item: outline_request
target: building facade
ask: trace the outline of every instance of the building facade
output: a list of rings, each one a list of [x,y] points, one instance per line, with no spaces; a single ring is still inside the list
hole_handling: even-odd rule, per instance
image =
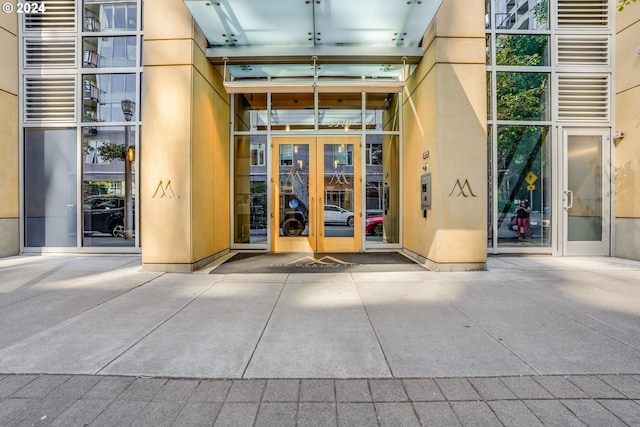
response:
[[[3,167],[0,254],[10,255],[22,252],[141,253],[145,270],[192,271],[231,251],[306,252],[402,251],[435,271],[485,269],[487,254],[614,255],[640,260],[640,206],[634,197],[640,164],[638,118],[640,6],[634,4],[619,13],[611,0],[458,0],[403,2],[372,2],[367,8],[352,2],[331,8],[321,2],[280,2],[264,10],[248,1],[157,0],[151,5],[140,0],[48,0],[40,13],[3,13],[0,22],[6,69],[0,82]],[[517,223],[515,209],[524,201],[530,206],[529,219]],[[295,25],[282,17],[296,15]]]

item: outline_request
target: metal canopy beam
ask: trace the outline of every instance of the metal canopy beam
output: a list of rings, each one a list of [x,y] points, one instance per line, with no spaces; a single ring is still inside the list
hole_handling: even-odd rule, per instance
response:
[[[417,64],[423,56],[423,50],[419,47],[383,47],[361,46],[356,47],[350,46],[321,46],[313,47],[239,46],[237,47],[214,47],[206,49],[206,55],[213,64],[224,64],[224,58],[228,59],[229,63],[248,62],[253,64],[300,63],[310,63],[313,57],[317,57],[319,62],[360,64],[365,63],[402,63]]]

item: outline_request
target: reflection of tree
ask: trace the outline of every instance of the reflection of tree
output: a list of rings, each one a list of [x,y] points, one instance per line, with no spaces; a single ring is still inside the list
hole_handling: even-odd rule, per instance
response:
[[[511,126],[499,126],[498,133],[498,197],[502,200],[501,213],[506,214],[512,210],[512,203],[518,196],[526,198],[526,192],[522,191],[525,177],[529,171],[535,171],[544,177],[541,150],[548,136],[548,127],[536,125],[513,125]],[[546,100],[549,77],[548,73],[530,72],[498,72],[496,76],[497,98],[496,103],[498,120],[537,121],[547,119]],[[535,66],[545,64],[547,56],[548,36],[500,35],[497,39],[496,64],[515,66]],[[501,215],[499,221],[506,219],[506,215]]]

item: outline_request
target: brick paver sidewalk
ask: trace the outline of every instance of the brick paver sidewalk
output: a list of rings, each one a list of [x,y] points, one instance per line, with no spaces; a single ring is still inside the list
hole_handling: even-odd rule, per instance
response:
[[[112,376],[58,375],[13,375],[0,375],[0,426],[7,426],[176,426],[393,426],[540,426],[545,425],[640,426],[640,375],[598,375],[447,378],[425,379],[253,379],[231,380],[148,378]]]

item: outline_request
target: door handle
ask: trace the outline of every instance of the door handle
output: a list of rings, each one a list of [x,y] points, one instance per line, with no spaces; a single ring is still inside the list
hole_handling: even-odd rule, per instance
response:
[[[311,197],[309,213],[309,215],[307,219],[309,226],[309,232],[311,236],[314,236],[314,230],[313,226],[314,220],[314,197]]]
[[[565,208],[567,210],[572,208],[573,206],[573,192],[570,190],[566,190],[564,191],[565,197],[566,195],[565,201],[567,201]]]

